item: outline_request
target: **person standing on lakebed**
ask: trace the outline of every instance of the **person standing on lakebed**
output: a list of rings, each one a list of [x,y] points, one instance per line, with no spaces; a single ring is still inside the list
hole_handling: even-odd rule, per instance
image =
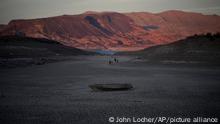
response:
[[[117,62],[117,60],[118,59],[114,58],[114,61]]]
[[[111,58],[108,62],[109,64],[118,63],[120,61],[115,57],[110,57],[114,59],[112,61]]]

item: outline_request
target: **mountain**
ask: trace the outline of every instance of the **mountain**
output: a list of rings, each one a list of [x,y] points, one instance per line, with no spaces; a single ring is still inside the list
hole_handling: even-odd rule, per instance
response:
[[[91,49],[114,50],[130,51],[135,50],[146,48],[151,46],[170,43],[187,37],[196,34],[204,34],[209,32],[212,33],[220,32],[220,16],[214,15],[205,15],[198,13],[187,12],[179,11],[168,11],[160,13],[137,12],[133,13],[100,12],[90,12],[92,11],[77,15],[65,15],[54,17],[36,19],[18,20],[14,20],[10,21],[7,25],[0,29],[0,36],[14,35],[19,36],[24,36],[36,38],[43,38],[51,40],[55,40],[67,46],[83,49]]]
[[[72,58],[69,56],[84,55],[92,55],[95,53],[85,51],[75,48],[63,45],[58,42],[52,40],[44,39],[23,37],[11,36],[5,36],[0,38],[0,68],[17,67],[22,67],[32,65],[40,65],[48,63],[66,60],[70,60]]]
[[[156,62],[157,61],[180,61],[193,62],[191,61],[198,62],[202,62],[215,63],[219,64],[220,62],[220,33],[211,35],[210,33],[206,35],[197,35],[189,37],[185,39],[181,40],[171,43],[163,45],[153,46],[149,48],[147,48],[143,50],[132,52],[122,52],[117,54],[122,55],[129,55],[138,56],[138,58],[144,59],[150,61]]]
[[[39,58],[44,57],[59,56],[78,55],[88,55],[93,53],[85,51],[76,48],[65,46],[61,44],[58,42],[52,40],[35,38],[21,37],[10,36],[0,37],[0,59],[22,58]]]
[[[0,31],[4,29],[7,25],[1,24],[0,25]]]

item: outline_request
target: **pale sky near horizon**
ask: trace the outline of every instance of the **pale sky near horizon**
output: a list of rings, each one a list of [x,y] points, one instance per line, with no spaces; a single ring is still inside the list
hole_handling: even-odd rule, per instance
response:
[[[10,20],[15,19],[25,19],[38,18],[54,16],[62,15],[66,14],[71,15],[82,13],[86,11],[106,11],[127,12],[141,12],[139,11],[153,12],[155,13],[170,10],[178,10],[198,12],[206,14],[216,14],[220,15],[220,0],[0,0],[0,24],[7,24]]]

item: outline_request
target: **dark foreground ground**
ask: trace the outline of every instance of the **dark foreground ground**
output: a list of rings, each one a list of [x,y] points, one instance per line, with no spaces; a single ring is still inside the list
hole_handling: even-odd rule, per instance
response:
[[[109,117],[156,117],[160,116],[171,117],[204,117],[219,118],[220,114],[220,66],[199,66],[183,64],[149,64],[137,61],[130,61],[131,58],[125,57],[119,57],[120,63],[111,65],[107,65],[108,57],[103,56],[81,57],[77,56],[75,60],[54,63],[42,65],[35,65],[27,67],[9,68],[0,69],[0,89],[1,93],[0,102],[0,124],[28,124],[32,123],[37,124],[102,124],[109,123]],[[89,89],[88,85],[96,83],[131,83],[135,88],[129,91],[103,92],[95,92]]]

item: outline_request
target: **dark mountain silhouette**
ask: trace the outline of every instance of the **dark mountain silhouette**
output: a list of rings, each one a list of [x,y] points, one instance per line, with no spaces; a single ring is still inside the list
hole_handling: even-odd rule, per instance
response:
[[[57,56],[61,55],[65,56],[70,55],[88,55],[92,53],[85,51],[76,48],[65,46],[61,44],[58,42],[52,40],[44,39],[31,38],[25,37],[20,37],[8,36],[6,37],[1,37],[0,40],[0,57],[3,58],[18,58],[23,57],[21,58],[30,57],[32,58],[37,57],[42,57]]]
[[[0,24],[0,31],[4,29],[7,25]]]
[[[10,36],[0,37],[0,67],[16,67],[32,65],[39,65],[52,62],[61,61],[68,59],[72,59],[68,56],[85,55],[92,55],[95,53],[81,50],[76,48],[65,46],[61,44],[58,42],[52,40],[35,38],[21,37]]]
[[[172,43],[164,45],[160,45],[151,47],[140,51],[132,52],[127,52],[119,53],[117,54],[126,55],[130,55],[137,56],[140,58],[145,59],[149,61],[184,61],[188,62],[192,61],[203,62],[215,63],[219,64],[220,62],[220,34],[214,34],[208,33],[205,35],[195,35],[179,41]]]

